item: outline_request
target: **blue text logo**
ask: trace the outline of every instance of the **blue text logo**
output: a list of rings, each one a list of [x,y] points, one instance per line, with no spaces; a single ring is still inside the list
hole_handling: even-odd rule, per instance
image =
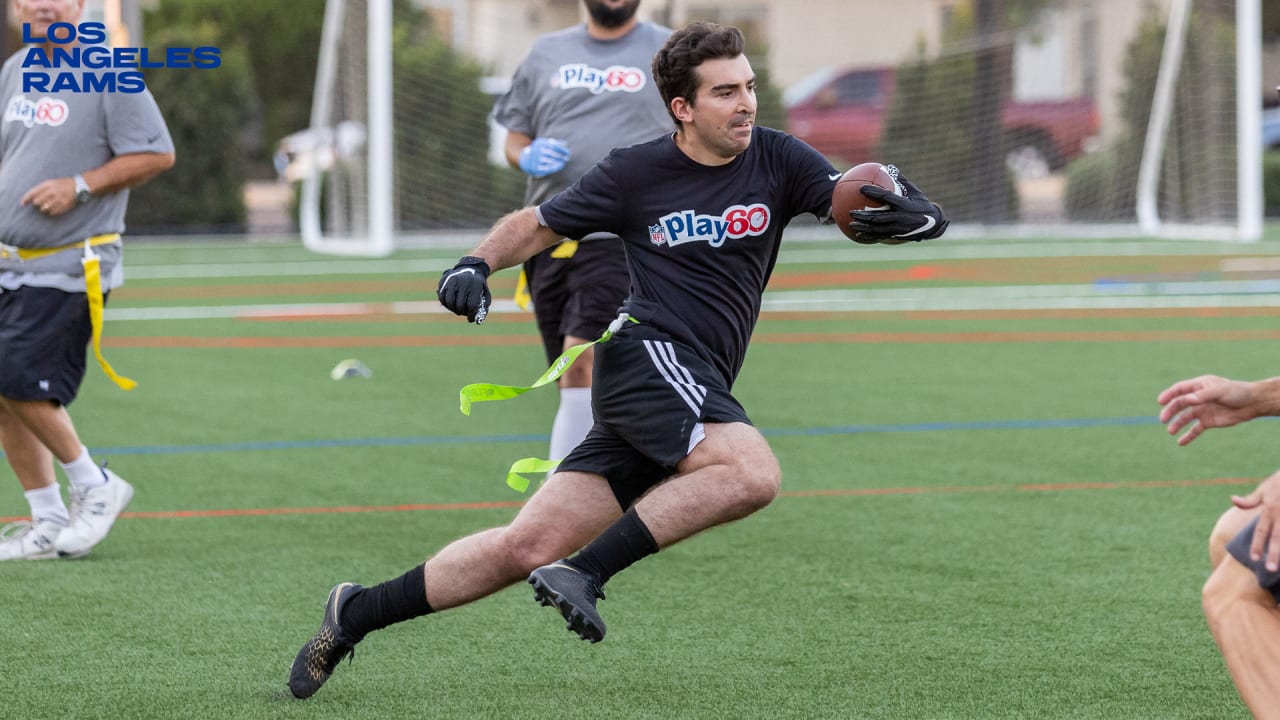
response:
[[[74,25],[65,21],[50,24],[45,37],[33,36],[29,23],[22,26],[22,41],[27,44],[52,45],[47,55],[43,47],[29,47],[22,61],[22,92],[107,92],[140,93],[146,89],[141,70],[163,68],[186,69],[214,69],[221,65],[220,49],[213,47],[173,47],[156,50],[143,47],[122,47],[110,48],[99,44],[107,39],[105,24],[90,22]]]

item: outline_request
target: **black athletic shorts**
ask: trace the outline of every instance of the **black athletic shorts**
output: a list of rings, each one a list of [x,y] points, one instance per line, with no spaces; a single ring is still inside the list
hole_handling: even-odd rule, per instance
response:
[[[1253,535],[1259,519],[1255,518],[1227,544],[1227,551],[1239,562],[1254,572],[1261,587],[1270,591],[1275,598],[1280,604],[1280,572],[1272,572],[1266,569],[1264,560],[1255,562],[1250,557],[1250,551]]]
[[[626,266],[622,240],[614,237],[580,241],[572,258],[554,258],[550,256],[560,247],[555,246],[532,257],[525,263],[524,268],[539,330],[543,340],[548,363],[552,362],[563,352],[565,336],[572,336],[593,340],[599,337],[617,315],[629,291],[630,281]]]
[[[67,406],[75,399],[84,376],[88,343],[93,339],[86,293],[68,293],[57,289],[38,287],[21,287],[15,290],[0,290],[0,396],[16,400],[52,400]]]
[[[622,509],[627,509],[648,490],[674,474],[676,465],[687,455],[699,423],[751,423],[740,403],[732,396],[721,375],[687,346],[675,341],[652,327],[628,323],[607,341],[596,345],[592,399],[595,424],[584,440],[560,463],[558,470],[590,472],[606,478]]]

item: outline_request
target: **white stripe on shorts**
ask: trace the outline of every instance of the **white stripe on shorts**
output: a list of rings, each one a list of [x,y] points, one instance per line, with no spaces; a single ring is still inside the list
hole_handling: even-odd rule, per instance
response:
[[[645,339],[643,342],[655,366],[663,377],[676,391],[696,415],[700,415],[701,407],[706,397],[706,388],[694,382],[692,376],[687,369],[680,365],[675,355],[674,349],[670,343],[660,343]]]

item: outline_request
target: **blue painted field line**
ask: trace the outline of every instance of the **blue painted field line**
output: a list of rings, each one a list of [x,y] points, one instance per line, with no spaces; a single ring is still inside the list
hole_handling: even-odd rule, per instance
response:
[[[106,455],[150,455],[335,448],[535,442],[547,442],[547,434],[511,434],[482,436],[435,436],[293,440],[205,444],[97,447],[91,449],[92,453]],[[770,437],[809,437],[879,433],[904,433],[979,430],[1007,430],[1080,428],[1158,424],[1155,414],[1149,416],[1034,420],[1018,420],[849,425],[802,428],[785,428],[761,429],[764,435]]]
[[[1155,414],[1147,416],[1108,418],[1087,418],[1065,419],[978,421],[960,422],[935,422],[908,424],[877,424],[785,429],[762,429],[763,435],[775,437],[800,436],[819,436],[872,433],[907,433],[963,430],[1038,429],[1055,429],[1138,425],[1159,423]]]

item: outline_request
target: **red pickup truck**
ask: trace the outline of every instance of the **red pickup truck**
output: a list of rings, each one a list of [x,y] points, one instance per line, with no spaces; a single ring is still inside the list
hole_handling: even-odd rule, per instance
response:
[[[873,160],[894,91],[895,70],[892,66],[822,71],[803,80],[783,95],[787,108],[788,131],[827,156],[845,161],[850,165]],[[1091,99],[1080,98],[1059,101],[1037,102],[1007,101],[1002,112],[1002,125],[1008,142],[1007,159],[1019,174],[1035,176],[1059,169],[1085,149],[1086,140],[1098,133],[1098,113]]]

